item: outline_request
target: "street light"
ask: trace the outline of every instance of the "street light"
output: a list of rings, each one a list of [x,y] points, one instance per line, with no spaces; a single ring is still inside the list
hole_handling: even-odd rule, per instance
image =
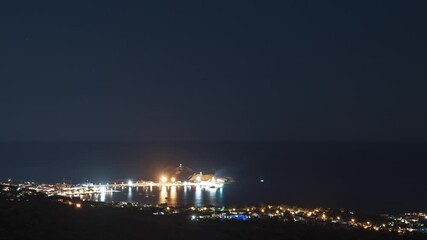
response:
[[[167,177],[166,176],[162,176],[161,178],[161,182],[166,183],[167,181]]]

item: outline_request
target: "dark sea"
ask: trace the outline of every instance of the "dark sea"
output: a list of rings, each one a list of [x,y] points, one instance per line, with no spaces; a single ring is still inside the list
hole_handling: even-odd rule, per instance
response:
[[[354,210],[376,213],[384,212],[427,211],[427,142],[421,142],[268,142],[235,142],[195,143],[191,142],[169,143],[65,142],[2,142],[0,146],[0,179],[12,178],[17,181],[54,182],[68,181],[74,183],[92,182],[97,183],[111,182],[119,179],[144,180],[157,180],[160,175],[181,164],[191,167],[196,172],[215,171],[218,176],[229,176],[235,179],[235,183],[227,185],[222,189],[176,188],[126,188],[119,192],[91,197],[99,201],[137,201],[149,204],[167,202],[172,205],[192,204],[197,205],[247,205],[263,203],[268,204],[288,204],[311,207],[319,206],[328,207],[342,207]]]

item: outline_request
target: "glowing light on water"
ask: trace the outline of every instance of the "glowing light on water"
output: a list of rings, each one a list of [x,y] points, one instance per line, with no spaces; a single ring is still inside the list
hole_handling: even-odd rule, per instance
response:
[[[100,200],[101,202],[105,202],[106,198],[106,192],[101,192],[100,196]]]
[[[197,207],[198,206],[202,205],[202,199],[203,201],[202,194],[202,188],[199,186],[197,186],[195,192],[194,199],[194,203]]]
[[[173,205],[176,205],[177,203],[177,193],[176,186],[172,186],[170,190],[170,195],[169,200],[171,201],[167,202]]]
[[[132,189],[130,186],[128,189],[128,196],[127,197],[129,202],[131,202],[133,197],[133,194]]]
[[[159,197],[159,201],[160,203],[164,203],[167,202],[168,198],[168,195],[166,186],[162,186],[160,192]]]

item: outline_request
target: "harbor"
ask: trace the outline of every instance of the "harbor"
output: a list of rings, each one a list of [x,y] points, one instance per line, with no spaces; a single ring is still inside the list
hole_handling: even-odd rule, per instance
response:
[[[225,184],[235,181],[230,177],[222,177],[216,176],[214,172],[208,173],[198,172],[193,174],[193,170],[180,164],[179,166],[173,169],[166,174],[161,174],[158,179],[158,181],[152,181],[140,180],[134,181],[130,179],[103,183],[94,183],[90,182],[75,184],[66,183],[65,181],[61,183],[51,184],[39,184],[32,182],[26,182],[18,185],[20,186],[42,192],[50,196],[64,196],[79,197],[88,195],[110,193],[117,192],[121,192],[128,188],[149,188],[158,187],[159,189],[168,188],[175,188],[180,187],[187,188],[210,189],[216,189],[223,188]]]

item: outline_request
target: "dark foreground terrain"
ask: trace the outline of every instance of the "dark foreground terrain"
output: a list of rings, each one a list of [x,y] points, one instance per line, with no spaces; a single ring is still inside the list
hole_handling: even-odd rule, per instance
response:
[[[47,200],[41,196],[40,199],[33,199],[29,201],[10,201],[0,200],[0,240],[21,239],[98,239],[106,240],[111,239],[233,239],[280,239],[299,240],[308,239],[313,240],[320,239],[329,240],[334,239],[351,240],[355,239],[362,240],[369,240],[420,239],[426,239],[426,235],[410,235],[400,236],[393,233],[356,230],[349,230],[330,225],[320,226],[313,226],[305,224],[285,222],[274,220],[228,221],[190,221],[189,216],[180,214],[157,216],[136,209],[104,208],[78,208],[53,201]]]

